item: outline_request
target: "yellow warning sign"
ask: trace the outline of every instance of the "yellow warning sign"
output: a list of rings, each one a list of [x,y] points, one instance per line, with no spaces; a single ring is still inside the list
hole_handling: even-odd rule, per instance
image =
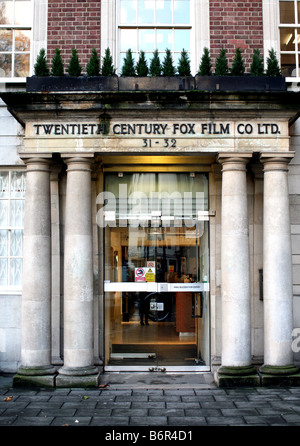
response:
[[[151,268],[150,267],[146,273],[146,282],[155,282],[155,273],[153,272]]]

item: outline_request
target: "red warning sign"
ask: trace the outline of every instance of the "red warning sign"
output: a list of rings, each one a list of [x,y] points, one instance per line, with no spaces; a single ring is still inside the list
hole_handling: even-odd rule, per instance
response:
[[[146,280],[146,272],[144,268],[135,268],[135,282],[145,282]]]

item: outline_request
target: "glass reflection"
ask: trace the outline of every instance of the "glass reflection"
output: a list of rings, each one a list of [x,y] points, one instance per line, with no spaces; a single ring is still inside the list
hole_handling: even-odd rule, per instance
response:
[[[157,42],[156,46],[159,51],[163,51],[167,48],[173,48],[172,35],[172,30],[168,29],[158,29],[157,32]]]
[[[115,222],[105,227],[105,342],[105,366],[110,367],[146,367],[158,365],[181,367],[193,367],[197,365],[209,365],[209,292],[193,291],[209,280],[209,262],[208,221],[198,221],[198,210],[208,210],[208,176],[200,173],[192,177],[187,173],[170,173],[137,172],[119,177],[115,174],[107,174],[105,178],[105,188],[114,198],[110,204],[110,209],[115,209]]]
[[[7,0],[5,1],[1,1],[0,4],[0,24],[13,24],[13,1],[11,0]]]
[[[121,9],[120,10],[120,17],[121,23],[130,24],[137,22],[136,21],[136,4],[135,0],[121,0],[120,5]]]
[[[6,230],[1,230],[0,233],[0,256],[7,256],[8,254],[8,231]]]
[[[26,174],[23,172],[18,172],[16,171],[11,173],[11,197],[14,198],[25,198],[26,182]]]
[[[18,228],[22,228],[24,223],[24,212],[25,200],[11,200],[10,212],[11,214],[11,225],[14,227]]]
[[[31,26],[32,20],[31,7],[31,3],[33,2],[26,0],[15,0],[15,24],[18,25],[27,26]]]
[[[159,24],[172,24],[172,4],[171,0],[163,0],[165,1],[158,0],[156,4],[156,23]]]
[[[25,77],[29,75],[30,62],[30,58],[29,54],[17,54],[16,53],[15,58],[14,77]]]
[[[155,2],[152,0],[138,0],[138,23],[139,23],[147,24],[154,23],[154,10]]]
[[[0,259],[0,286],[6,286],[8,283],[8,260],[6,259]]]
[[[9,176],[8,172],[0,172],[0,198],[7,198],[9,195]]]
[[[142,29],[140,30],[139,31],[139,50],[148,51],[153,51],[155,47],[155,37],[154,30],[152,29]]]
[[[7,200],[1,200],[0,203],[0,227],[3,228],[7,228],[8,226],[8,213],[9,205],[8,207],[9,201]]]
[[[12,58],[11,54],[0,54],[0,77],[10,77],[12,72]]]
[[[290,24],[295,23],[294,4],[294,2],[292,1],[280,1],[280,22],[283,23],[288,23]]]
[[[23,249],[22,251],[23,231],[21,230],[12,230],[11,233],[11,238],[10,255],[14,257],[21,256],[22,256]]]
[[[177,24],[179,23],[186,24],[190,23],[190,1],[188,0],[174,0],[174,23]]]
[[[135,29],[122,29],[120,32],[120,38],[121,52],[126,52],[130,48],[133,52],[137,50],[137,30]]]
[[[180,51],[183,49],[187,51],[191,50],[190,49],[190,30],[178,29],[174,31],[174,51]]]
[[[12,47],[13,35],[12,30],[2,29],[0,31],[0,51],[12,51]]]
[[[295,33],[294,29],[286,28],[281,28],[280,31],[280,47],[281,51],[295,51]]]
[[[30,51],[30,31],[22,30],[16,30],[15,33],[15,51]]]
[[[20,286],[22,283],[22,259],[11,259],[10,266],[10,285],[15,286]]]
[[[296,72],[296,65],[295,54],[282,54],[281,57],[281,71],[283,76],[287,76],[288,77],[292,76],[293,77],[297,75]]]

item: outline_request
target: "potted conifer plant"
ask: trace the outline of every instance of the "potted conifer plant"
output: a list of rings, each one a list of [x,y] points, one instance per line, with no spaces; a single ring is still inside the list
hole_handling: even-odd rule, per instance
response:
[[[282,77],[275,51],[271,48],[266,63],[266,70],[264,70],[264,63],[259,50],[254,50],[249,73],[246,72],[241,48],[236,48],[230,69],[228,63],[226,50],[222,48],[216,60],[214,73],[212,66],[209,50],[205,47],[196,77],[191,76],[190,62],[188,53],[183,48],[176,68],[174,65],[170,49],[166,49],[163,62],[160,61],[160,53],[156,49],[148,66],[145,54],[142,50],[136,64],[131,49],[126,52],[120,77],[117,76],[109,48],[107,48],[100,68],[100,62],[96,49],[92,49],[92,54],[86,66],[86,74],[83,74],[78,55],[77,50],[73,49],[65,74],[64,65],[60,49],[56,48],[51,63],[51,70],[49,69],[45,50],[41,49],[34,66],[35,74],[27,79],[27,91],[85,91],[118,90],[122,91],[141,90],[176,91],[181,90],[224,91],[282,91],[286,89],[284,76]]]
[[[174,76],[176,71],[174,66],[172,57],[171,52],[169,49],[166,49],[166,52],[164,60],[162,66],[162,75],[165,76]]]
[[[102,76],[115,76],[116,72],[115,68],[113,64],[113,59],[109,48],[106,48],[104,56],[102,60],[101,73]]]
[[[136,72],[137,76],[142,77],[144,77],[148,76],[149,70],[147,62],[144,51],[141,51],[139,57],[139,59],[136,65]]]
[[[46,49],[42,48],[37,58],[36,63],[34,66],[34,69],[36,76],[43,77],[47,77],[50,75],[50,71],[48,67],[48,63],[45,50]]]
[[[96,49],[93,48],[91,55],[86,67],[86,75],[82,73],[82,68],[79,61],[77,50],[73,49],[66,72],[64,70],[64,65],[60,51],[57,47],[51,62],[51,71],[48,67],[48,63],[44,49],[41,49],[36,61],[34,68],[34,76],[27,78],[27,91],[89,91],[114,90],[118,90],[118,79],[115,74],[115,70],[112,63],[112,59],[109,48],[105,50],[105,54],[102,63],[102,68],[100,68],[100,61]]]
[[[195,86],[197,90],[210,91],[283,91],[286,89],[285,80],[281,75],[278,61],[274,50],[269,50],[269,56],[267,60],[267,68],[265,73],[263,59],[260,55],[259,49],[254,50],[249,73],[246,73],[241,48],[236,48],[231,68],[229,67],[226,50],[222,48],[216,61],[214,74],[212,71],[211,62],[208,49],[204,49],[204,51],[199,69],[195,79]]]
[[[190,68],[190,64],[187,52],[182,51],[178,66],[178,75],[173,61],[171,52],[167,47],[163,61],[161,63],[159,50],[154,50],[149,66],[149,68],[143,51],[140,52],[138,61],[135,66],[131,51],[128,51],[124,60],[120,78],[119,79],[119,89],[122,91],[128,90],[165,91],[174,91],[190,89],[194,89],[194,79],[191,75]]]

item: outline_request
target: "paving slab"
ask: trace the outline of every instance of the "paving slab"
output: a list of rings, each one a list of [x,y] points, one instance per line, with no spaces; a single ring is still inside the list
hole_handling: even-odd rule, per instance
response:
[[[300,387],[244,388],[218,388],[213,382],[210,374],[196,375],[163,374],[159,375],[134,373],[109,373],[102,376],[100,387],[95,389],[73,388],[66,389],[30,388],[12,388],[12,376],[0,376],[0,427],[4,428],[29,426],[34,427],[45,427],[49,429],[60,426],[73,427],[102,427],[107,430],[127,426],[129,430],[138,429],[144,427],[152,430],[167,429],[214,427],[293,426],[300,426]]]

